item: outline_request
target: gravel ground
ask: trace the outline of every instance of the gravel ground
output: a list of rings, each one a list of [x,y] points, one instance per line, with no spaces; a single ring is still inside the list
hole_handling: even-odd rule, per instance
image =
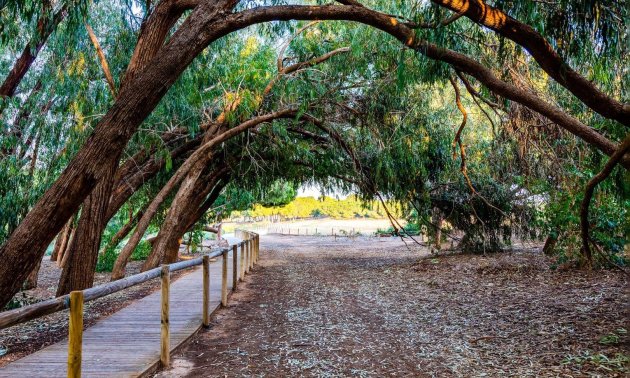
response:
[[[628,302],[628,279],[623,273],[612,271],[595,272],[550,270],[550,262],[536,249],[523,249],[514,252],[485,256],[455,255],[431,258],[421,249],[408,250],[400,241],[390,239],[336,240],[312,237],[282,237],[269,235],[263,238],[260,264],[232,298],[228,308],[219,312],[211,329],[198,334],[173,360],[173,368],[159,373],[159,377],[184,376],[428,376],[444,377],[501,376],[525,377],[544,376],[564,377],[601,376],[624,377],[629,375]]]

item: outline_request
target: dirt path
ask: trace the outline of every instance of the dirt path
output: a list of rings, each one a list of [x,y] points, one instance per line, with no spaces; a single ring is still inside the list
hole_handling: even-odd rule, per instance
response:
[[[552,271],[544,257],[530,251],[490,256],[454,256],[418,261],[421,251],[409,252],[397,241],[374,239],[366,241],[334,241],[330,239],[264,236],[261,265],[232,300],[229,308],[219,313],[213,328],[198,335],[174,360],[174,368],[159,376],[440,376],[626,376],[629,356],[627,330],[627,279],[617,272]]]

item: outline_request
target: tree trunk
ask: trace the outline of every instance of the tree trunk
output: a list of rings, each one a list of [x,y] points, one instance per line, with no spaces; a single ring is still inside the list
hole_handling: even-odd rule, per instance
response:
[[[203,198],[199,199],[198,196],[201,186],[207,185],[206,179],[203,174],[206,167],[201,163],[194,168],[182,182],[159,232],[151,253],[143,265],[142,270],[147,270],[157,266],[163,258],[166,263],[175,262],[170,260],[176,260],[179,248],[179,240],[187,228],[186,218],[189,213],[200,204]]]
[[[557,238],[555,235],[549,234],[546,239],[543,248],[543,253],[548,256],[552,255],[555,248],[555,246],[557,242]]]
[[[0,87],[0,97],[12,97],[21,81],[24,77],[33,63],[39,52],[52,32],[56,29],[57,25],[65,18],[67,6],[65,5],[51,18],[46,15],[42,15],[38,21],[38,36],[34,37],[27,45],[18,59],[17,59],[8,75]]]
[[[70,244],[71,244],[75,236],[76,227],[73,225],[67,238],[65,243],[60,250],[60,255],[58,256],[57,263],[58,267],[62,268],[66,265],[69,255],[67,252],[69,251]]]
[[[434,213],[436,229],[435,234],[435,238],[434,245],[437,250],[441,250],[442,238],[442,230],[444,219],[441,211],[439,209],[434,212]]]
[[[28,290],[33,289],[37,287],[38,280],[38,276],[42,261],[40,259],[40,261],[29,275],[25,281],[23,285],[23,290]]]
[[[74,238],[67,252],[68,258],[59,281],[57,296],[65,295],[74,290],[80,290],[92,287],[98,256],[102,233],[106,226],[105,215],[110,198],[115,166],[111,166],[109,175],[102,180],[84,202],[76,233]]]
[[[74,235],[74,219],[71,217],[65,229],[66,230],[62,238],[61,243],[59,247],[57,259],[56,259],[58,267],[62,267],[65,254],[72,239]]]
[[[189,198],[189,202],[182,202],[185,206],[176,208],[172,207],[173,213],[169,212],[167,219],[172,215],[171,220],[167,226],[166,221],[161,230],[156,242],[153,247],[152,253],[143,266],[143,270],[147,270],[158,266],[160,262],[159,258],[162,257],[162,263],[173,263],[177,261],[179,250],[179,246],[184,235],[205,213],[211,205],[215,202],[221,191],[226,184],[219,181],[227,174],[227,169],[223,169],[208,178],[200,178],[198,184],[190,194],[182,193],[182,199]],[[204,202],[207,195],[208,197]]]
[[[60,260],[63,254],[63,250],[67,244],[68,239],[71,231],[73,220],[71,217],[70,219],[66,224],[63,229],[59,234],[56,241],[53,251],[51,255],[51,261],[55,261]]]

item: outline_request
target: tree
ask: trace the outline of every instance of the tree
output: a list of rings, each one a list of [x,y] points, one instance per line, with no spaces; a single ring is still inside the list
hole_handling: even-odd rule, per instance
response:
[[[50,184],[40,186],[43,193],[29,211],[18,217],[19,225],[7,228],[9,236],[0,249],[0,303],[6,303],[39,260],[47,246],[79,209],[87,215],[85,201],[96,190],[107,189],[121,158],[134,139],[141,124],[161,112],[161,101],[171,87],[183,87],[192,81],[178,81],[186,69],[208,46],[245,27],[272,21],[305,20],[343,20],[361,23],[385,32],[427,60],[418,59],[427,70],[413,73],[419,82],[432,83],[457,77],[474,101],[504,105],[505,99],[520,104],[567,131],[602,153],[611,156],[618,150],[617,140],[627,131],[628,106],[606,94],[570,65],[576,64],[575,52],[569,51],[565,60],[545,38],[525,23],[507,15],[512,12],[530,23],[552,24],[557,7],[534,4],[540,12],[537,20],[527,8],[509,3],[501,11],[480,0],[467,2],[435,1],[437,6],[412,7],[406,2],[393,4],[376,1],[370,3],[377,11],[355,1],[341,1],[336,5],[257,6],[242,9],[238,1],[185,1],[163,0],[147,11],[133,52],[126,51],[132,58],[123,63],[125,54],[117,54],[112,64],[114,74],[127,68],[118,93],[111,106],[104,100],[95,105],[88,100],[74,101],[64,93],[64,101],[72,102],[73,122],[84,126],[86,110],[102,109],[104,115],[90,132],[78,132],[69,147],[70,152],[59,165],[63,172],[49,177]],[[610,7],[603,19],[577,18],[569,27],[578,34],[578,41],[593,47],[593,51],[612,52],[624,43],[611,43],[612,38],[620,41],[623,27],[616,23],[614,14],[624,12],[620,7],[596,1],[592,7]],[[517,70],[522,47],[531,53],[537,63],[527,63],[526,68],[547,73],[555,80],[550,90],[537,93],[503,72],[504,66]],[[361,158],[346,141],[353,141],[345,128],[318,121],[315,136],[331,138],[352,162],[351,167],[361,172],[360,179],[372,177],[373,169],[360,164]],[[386,43],[398,56],[397,81],[404,82],[409,70],[405,68],[406,53]],[[600,83],[621,99],[618,69]],[[480,34],[463,27],[464,16],[471,22],[491,28],[495,33]],[[69,62],[71,72],[81,72],[85,54],[80,54]],[[103,219],[99,214],[106,208],[107,194],[89,201],[99,204],[95,219]],[[89,243],[90,256],[94,256],[101,232],[94,232]],[[623,154],[619,163],[626,168],[630,167],[630,156]],[[125,27],[119,35],[129,39],[134,27]],[[413,9],[414,21],[391,15],[409,13]],[[372,182],[366,181],[365,192],[378,193]],[[621,54],[613,52],[607,62],[618,62]],[[43,140],[39,133],[46,128],[38,128],[31,141]],[[216,86],[219,82],[214,78],[203,83],[208,87]],[[486,43],[499,45],[499,55],[494,48],[485,48]],[[600,56],[585,56],[589,62],[595,62]],[[176,174],[174,182],[184,179],[184,174]],[[374,68],[381,64],[374,56],[364,55],[375,60]],[[268,115],[283,110],[264,109]],[[446,16],[447,8],[460,13]],[[149,207],[142,218],[157,210]],[[561,89],[567,88],[573,96],[567,97]],[[592,123],[602,125],[597,129],[587,126]],[[559,37],[554,35],[552,41],[558,46]],[[107,83],[102,80],[101,88],[107,91]],[[587,34],[594,24],[596,33]],[[470,38],[476,43],[463,43]],[[337,29],[343,32],[345,23]],[[484,89],[474,89],[480,83]],[[496,101],[487,100],[490,94]],[[531,78],[539,79],[535,72]]]

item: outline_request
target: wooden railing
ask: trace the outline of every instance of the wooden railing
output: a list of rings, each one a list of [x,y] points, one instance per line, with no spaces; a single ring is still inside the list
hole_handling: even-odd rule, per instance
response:
[[[203,266],[202,320],[200,319],[203,326],[208,327],[210,319],[209,300],[210,287],[209,272],[209,259],[222,256],[222,276],[221,303],[223,307],[227,306],[227,266],[229,248],[223,248],[212,251],[201,257],[166,265],[115,281],[84,290],[74,291],[66,295],[20,308],[0,313],[0,330],[69,308],[68,369],[68,377],[81,377],[83,318],[83,304],[159,277],[161,278],[161,334],[160,361],[163,367],[168,367],[170,362],[169,298],[170,288],[170,273],[201,265]],[[233,273],[232,290],[236,289],[237,284],[259,259],[259,235],[248,231],[236,230],[234,235],[243,240],[230,246],[233,252]],[[237,267],[237,250],[240,246],[241,251],[240,256],[240,276]]]

